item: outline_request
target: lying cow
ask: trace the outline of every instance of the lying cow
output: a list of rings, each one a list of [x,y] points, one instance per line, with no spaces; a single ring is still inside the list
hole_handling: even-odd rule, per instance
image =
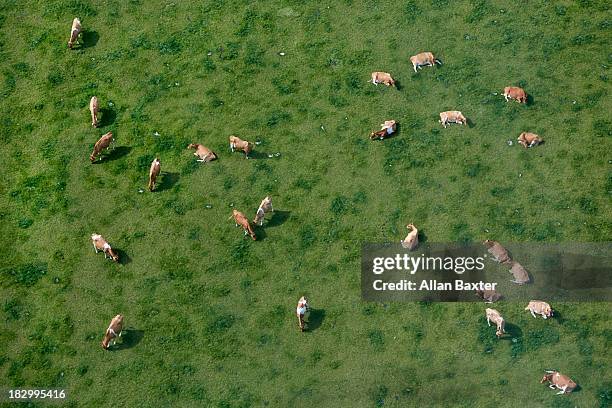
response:
[[[242,213],[234,209],[232,213],[232,217],[233,217],[235,221],[236,227],[241,226],[244,230],[244,234],[246,237],[247,233],[253,240],[256,240],[256,237],[254,231],[249,222],[249,221],[246,216]]]
[[[97,96],[93,96],[90,101],[90,103],[89,107],[91,115],[92,121],[92,125],[94,128],[98,126],[98,112],[99,108]]]
[[[537,318],[536,314],[541,315],[545,319],[553,316],[553,311],[551,307],[548,303],[542,301],[532,300],[524,310],[529,310],[534,318]]]
[[[527,95],[525,91],[521,88],[519,87],[510,87],[510,86],[504,88],[503,96],[504,96],[506,101],[513,99],[519,102],[520,103],[526,103],[527,101]]]
[[[373,140],[378,139],[383,140],[383,139],[388,137],[393,134],[396,130],[396,122],[393,120],[389,120],[381,124],[381,129],[380,131],[372,132],[370,135],[370,139]]]
[[[436,63],[441,65],[441,61],[434,57],[433,53],[429,52],[423,52],[410,57],[410,60],[413,65],[413,68],[416,74],[418,68],[425,66],[434,66]]]
[[[271,211],[273,212],[274,210],[272,206],[271,198],[267,195],[262,201],[256,213],[256,215],[253,222],[255,224],[263,225],[263,221],[266,213],[270,212]]]
[[[371,77],[371,82],[376,85],[380,83],[381,83],[387,86],[395,86],[395,82],[389,73],[383,72],[372,72]]]
[[[250,142],[243,140],[236,136],[231,135],[229,138],[230,147],[232,152],[236,150],[244,152],[247,159],[249,154],[252,150],[252,145]]]
[[[104,149],[109,149],[111,145],[114,141],[112,132],[108,132],[101,137],[96,143],[90,156],[90,161],[93,163],[96,159],[96,157],[100,155]]]
[[[513,274],[514,280],[511,282],[521,285],[530,282],[529,274],[522,265],[515,261],[511,261],[511,269],[508,271]]]
[[[546,370],[547,375],[544,375],[540,382],[541,384],[549,381],[549,388],[553,389],[558,388],[557,389],[562,390],[556,394],[558,395],[568,393],[570,393],[577,388],[577,384],[567,376],[561,374],[557,371],[550,371]]]
[[[493,303],[497,301],[501,298],[501,294],[494,290],[476,290],[476,295],[485,301],[485,303],[489,303],[489,304]]]
[[[542,143],[543,141],[541,137],[536,134],[528,132],[522,132],[517,139],[519,144],[526,148],[530,148],[538,145]]]
[[[151,164],[150,169],[149,176],[148,189],[152,192],[155,188],[156,182],[161,170],[160,164],[160,160],[156,157]]]
[[[486,240],[482,243],[487,247],[487,251],[493,256],[494,260],[500,263],[508,263],[512,261],[507,250],[496,241]]]
[[[467,120],[463,114],[459,111],[448,111],[440,113],[440,123],[446,128],[449,123],[455,123],[465,125],[467,124]]]
[[[486,312],[487,322],[489,326],[491,321],[496,324],[496,335],[499,339],[505,332],[505,322],[502,316],[497,310],[488,308],[487,307]]]
[[[409,231],[409,232],[405,239],[401,241],[400,241],[403,248],[410,250],[414,250],[418,245],[419,244],[418,237],[418,230],[413,224],[409,224],[406,226]]]
[[[96,253],[102,250],[106,258],[110,259],[115,262],[119,262],[119,255],[101,235],[93,233],[91,237],[92,243]]]
[[[81,31],[81,23],[79,19],[80,18],[74,18],[72,25],[70,36],[68,43],[68,46],[71,50],[75,42],[77,42],[77,39]]]
[[[305,320],[304,318],[305,314],[309,309],[309,307],[307,297],[303,296],[299,299],[296,312],[297,314],[299,327],[302,332],[305,330]]]
[[[102,341],[102,347],[107,350],[109,349],[111,340],[114,344],[116,342],[116,338],[121,336],[122,329],[123,325],[123,317],[121,314],[117,314],[111,321]]]
[[[188,149],[195,149],[194,155],[199,158],[198,162],[202,162],[207,163],[217,159],[217,155],[213,151],[202,145],[196,143],[192,143],[187,146]]]

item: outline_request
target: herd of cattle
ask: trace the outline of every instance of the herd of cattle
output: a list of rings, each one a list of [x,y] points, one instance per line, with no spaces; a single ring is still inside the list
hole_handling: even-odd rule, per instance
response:
[[[523,284],[529,282],[529,275],[519,263],[512,260],[506,250],[497,242],[488,240],[483,243],[498,262],[511,266],[510,272],[514,275],[516,284]],[[555,371],[546,371],[546,375],[542,378],[541,383],[548,382],[552,389],[559,388],[561,394],[572,392],[578,386],[570,378]],[[107,350],[121,335],[124,317],[120,313],[112,319],[102,340],[102,347]],[[96,253],[102,251],[107,258],[119,263],[119,255],[101,235],[92,233],[91,240]],[[443,64],[430,52],[423,52],[409,58],[416,73],[422,66],[433,66]],[[207,163],[217,159],[217,154],[202,144],[192,143],[186,147],[195,150],[194,155],[198,158],[198,162]],[[103,150],[109,149],[114,141],[112,132],[107,132],[96,142],[90,157],[92,163],[102,154]],[[547,302],[533,300],[524,310],[529,310],[533,316],[540,315],[545,319],[553,316],[553,310]],[[496,309],[486,308],[487,324],[495,323],[497,337],[501,337],[505,333],[505,320]],[[440,122],[445,128],[451,123],[466,125],[469,120],[459,111],[440,112]],[[230,218],[234,217],[235,225],[243,227],[244,233],[256,241],[256,236],[250,221],[242,212],[234,209]],[[369,138],[382,140],[394,134],[397,128],[396,120],[386,120],[381,126],[381,130],[372,132]],[[228,138],[231,151],[242,151],[248,159],[254,145],[233,135]],[[527,95],[522,88],[509,86],[504,89],[503,95],[506,101],[515,100],[521,103],[527,103]],[[304,332],[306,326],[305,315],[309,309],[307,297],[303,296],[299,299],[296,311],[299,329]],[[409,233],[401,243],[404,248],[412,250],[418,246],[418,229],[412,224],[407,224]],[[527,148],[539,145],[543,141],[537,134],[522,131],[518,138],[518,143]],[[264,215],[273,210],[271,197],[265,197],[258,208],[253,223],[263,225]],[[155,158],[150,166],[148,186],[149,191],[154,191],[157,179],[161,170],[160,158]],[[382,84],[395,87],[395,81],[388,72],[373,72],[370,79],[373,84]],[[67,47],[72,49],[81,32],[81,24],[79,18],[74,18]],[[90,108],[92,127],[98,127],[98,122],[99,105],[97,97],[93,96],[90,101]],[[492,303],[500,299],[501,295],[495,291],[479,290],[476,294],[488,303]]]

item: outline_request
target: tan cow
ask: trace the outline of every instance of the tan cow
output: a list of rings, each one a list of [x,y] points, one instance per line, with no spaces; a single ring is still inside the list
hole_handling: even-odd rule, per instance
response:
[[[236,150],[245,152],[245,156],[248,160],[248,156],[252,149],[252,143],[249,142],[241,139],[239,137],[235,136],[231,135],[233,136],[229,136],[229,140],[231,151],[233,152]]]
[[[529,310],[534,318],[537,318],[536,314],[540,315],[545,319],[553,316],[553,311],[551,307],[548,303],[541,301],[536,300],[532,300],[524,310]]]
[[[413,68],[416,74],[418,68],[425,66],[434,66],[436,63],[441,65],[441,61],[434,57],[433,53],[429,52],[423,52],[410,57],[410,60],[413,65]]]
[[[160,160],[156,157],[151,164],[150,169],[149,176],[148,189],[152,192],[155,188],[156,181],[158,176],[159,176],[161,168],[160,165]]]
[[[217,159],[217,155],[213,151],[202,145],[196,143],[192,143],[187,146],[188,149],[195,149],[194,155],[199,158],[198,162],[202,162],[207,163]]]
[[[304,317],[306,312],[309,310],[309,306],[307,298],[303,296],[299,299],[296,311],[297,314],[299,327],[302,332],[305,330],[305,321]]]
[[[529,274],[526,270],[522,265],[515,261],[511,261],[511,269],[508,271],[513,274],[514,280],[511,282],[521,285],[530,282]]]
[[[541,384],[549,381],[549,388],[553,389],[558,388],[557,389],[562,390],[556,394],[558,395],[568,393],[570,393],[577,388],[577,384],[567,376],[561,374],[557,371],[552,371],[546,370],[547,375],[544,375],[540,382]]]
[[[96,143],[90,156],[90,161],[93,163],[96,159],[96,157],[100,155],[103,149],[109,149],[112,142],[114,142],[113,136],[112,132],[108,132],[101,137]]]
[[[485,303],[489,303],[489,304],[493,303],[497,301],[502,297],[500,293],[499,293],[495,290],[476,290],[476,295],[485,301]]]
[[[409,224],[406,226],[409,231],[409,232],[405,239],[401,241],[400,241],[403,248],[410,250],[410,251],[415,249],[418,245],[419,244],[418,237],[418,230],[413,224]]]
[[[482,243],[487,247],[487,251],[493,256],[494,260],[500,263],[508,263],[512,261],[509,255],[507,250],[496,241],[486,240]]]
[[[271,198],[267,195],[262,201],[256,213],[256,215],[253,222],[255,224],[263,225],[263,221],[266,213],[270,212],[271,211],[273,212],[274,210],[272,206]]]
[[[254,231],[249,222],[246,216],[242,213],[234,209],[230,218],[233,217],[235,221],[236,227],[240,226],[243,228],[245,237],[248,234],[254,241],[256,238]]]
[[[465,125],[467,124],[467,120],[463,114],[459,111],[448,111],[440,113],[440,123],[446,128],[449,123],[455,123]]]
[[[542,143],[543,139],[538,135],[533,133],[527,132],[522,132],[517,139],[519,144],[526,148],[530,148],[537,145]]]
[[[504,96],[506,101],[513,99],[519,102],[520,103],[526,103],[527,101],[527,95],[525,91],[521,88],[519,87],[510,87],[510,86],[504,88],[503,96]]]
[[[99,109],[98,100],[96,96],[93,96],[90,101],[90,103],[89,107],[91,115],[92,121],[92,125],[94,128],[98,126],[98,113]]]
[[[389,73],[383,72],[372,72],[371,77],[371,82],[376,85],[380,83],[381,83],[387,86],[395,86],[395,82],[394,80]]]
[[[102,341],[102,347],[107,350],[109,349],[111,340],[115,345],[116,338],[121,336],[123,325],[123,317],[121,314],[117,314],[111,321]]]
[[[486,312],[487,322],[489,326],[491,321],[495,323],[497,328],[496,331],[496,335],[499,339],[505,332],[505,322],[502,316],[497,310],[488,308],[487,307]]]
[[[75,42],[77,42],[77,39],[81,31],[81,23],[79,19],[80,18],[74,18],[72,25],[70,36],[68,43],[68,46],[71,50]]]
[[[92,243],[96,253],[102,250],[106,258],[110,259],[115,262],[119,262],[119,255],[101,235],[93,233],[91,236]]]
[[[383,139],[388,137],[393,134],[396,130],[396,121],[394,120],[388,120],[381,124],[381,129],[380,131],[372,132],[370,135],[370,139],[373,140],[378,139],[383,140]]]

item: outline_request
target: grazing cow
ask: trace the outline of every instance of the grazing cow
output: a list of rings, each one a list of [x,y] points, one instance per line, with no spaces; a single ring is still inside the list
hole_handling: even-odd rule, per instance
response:
[[[187,146],[188,149],[195,149],[194,155],[199,158],[198,162],[202,162],[207,163],[217,159],[217,155],[213,151],[202,145],[196,143],[192,143]]]
[[[112,132],[108,132],[101,137],[96,143],[92,152],[90,156],[90,161],[93,163],[96,159],[96,157],[100,155],[103,149],[109,149],[112,142],[114,142],[113,136]]]
[[[541,315],[545,319],[553,316],[553,311],[551,307],[548,303],[542,301],[532,300],[524,310],[529,310],[534,318],[537,318],[536,314]]]
[[[232,152],[236,150],[244,152],[247,159],[249,154],[252,150],[252,143],[249,142],[241,139],[239,137],[235,136],[231,135],[233,136],[229,136],[230,147]]]
[[[234,209],[230,218],[233,217],[235,221],[236,227],[241,226],[244,230],[244,234],[246,237],[247,233],[253,240],[256,240],[256,237],[254,231],[249,222],[249,221],[246,216],[242,213]]]
[[[389,73],[383,72],[372,72],[371,77],[371,82],[376,85],[380,83],[384,84],[387,86],[395,86],[395,82],[394,80]]]
[[[98,126],[98,112],[99,108],[97,96],[93,96],[90,101],[89,109],[90,109],[92,121],[92,125],[94,128]]]
[[[508,263],[512,261],[509,255],[507,250],[496,241],[486,240],[482,243],[487,247],[487,250],[493,257],[497,262],[502,263]]]
[[[488,308],[487,307],[486,312],[487,322],[489,326],[491,321],[495,323],[497,327],[496,331],[496,335],[499,339],[505,332],[505,322],[502,316],[497,310]]]
[[[561,374],[557,371],[552,371],[546,370],[547,375],[544,375],[540,382],[541,384],[549,381],[549,388],[553,389],[558,388],[557,389],[562,390],[556,394],[558,395],[568,393],[570,393],[577,388],[577,384],[567,376]]]
[[[115,262],[119,262],[119,255],[101,235],[93,233],[91,237],[92,243],[96,253],[102,250],[106,258],[111,259]]]
[[[527,95],[525,91],[521,88],[519,87],[510,87],[510,86],[504,88],[503,96],[504,96],[506,101],[513,99],[517,100],[520,103],[526,103],[527,101]]]
[[[380,131],[372,132],[370,135],[370,139],[373,140],[378,139],[383,140],[383,139],[388,137],[393,134],[396,130],[396,121],[392,120],[388,120],[381,124],[381,129]]]
[[[161,168],[160,165],[160,160],[156,157],[151,164],[149,175],[148,189],[152,192],[155,188],[156,181],[158,176],[159,176]]]
[[[533,133],[527,132],[522,132],[517,139],[519,144],[526,148],[530,148],[537,145],[542,143],[543,139],[538,135]]]
[[[102,341],[102,347],[107,350],[108,350],[110,346],[110,342],[113,341],[113,346],[116,341],[116,338],[121,336],[123,325],[123,317],[121,314],[117,314],[111,321]]]
[[[494,290],[476,290],[476,295],[485,301],[485,303],[489,303],[489,304],[493,303],[497,301],[501,298],[501,294]]]
[[[256,215],[253,222],[255,224],[263,225],[263,221],[266,213],[271,211],[273,212],[274,210],[272,204],[270,196],[266,196],[262,201],[256,213]]]
[[[423,52],[410,57],[410,60],[413,65],[413,68],[416,74],[418,68],[425,66],[434,66],[436,63],[441,65],[441,61],[434,57],[433,53],[429,52]]]
[[[418,230],[413,224],[409,224],[406,226],[409,231],[409,232],[405,239],[401,241],[400,241],[403,248],[410,250],[410,251],[415,249],[418,245],[419,244],[418,237]]]
[[[446,128],[449,123],[455,123],[465,125],[467,124],[467,120],[463,114],[459,111],[448,111],[440,113],[440,123]]]
[[[79,19],[80,18],[74,18],[72,25],[70,36],[68,43],[68,46],[71,50],[75,42],[77,42],[77,39],[81,31],[81,23]]]
[[[511,269],[508,271],[513,274],[514,280],[511,282],[521,285],[530,282],[529,274],[522,265],[515,261],[511,261]]]
[[[297,312],[297,314],[299,327],[302,332],[305,330],[305,322],[304,317],[306,312],[309,311],[309,307],[307,297],[303,296],[299,299],[296,312]]]

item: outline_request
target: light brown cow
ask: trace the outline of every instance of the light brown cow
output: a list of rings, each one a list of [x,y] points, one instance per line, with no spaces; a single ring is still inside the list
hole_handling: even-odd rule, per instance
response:
[[[155,186],[156,182],[161,170],[160,164],[160,160],[156,157],[151,164],[150,169],[149,176],[148,189],[152,192],[155,188]]]
[[[508,271],[513,274],[514,280],[511,282],[521,285],[530,282],[530,278],[528,273],[522,265],[515,261],[511,261],[511,269]]]
[[[376,85],[380,83],[381,83],[387,86],[395,86],[395,82],[394,80],[389,73],[383,72],[372,72],[371,77],[371,82]]]
[[[383,139],[388,137],[393,134],[396,130],[396,121],[394,120],[388,120],[381,124],[381,129],[380,131],[372,132],[370,135],[370,139],[373,140],[378,139],[383,140]]]
[[[96,96],[93,96],[90,101],[90,103],[89,107],[91,115],[92,121],[92,125],[94,128],[98,126],[98,113],[99,109],[98,100]]]
[[[111,259],[115,262],[119,262],[119,255],[101,235],[93,233],[91,237],[92,243],[96,253],[103,251],[105,258]]]
[[[577,384],[567,376],[561,374],[557,371],[552,371],[546,370],[547,375],[544,375],[540,382],[541,384],[549,381],[549,388],[553,389],[558,388],[557,389],[562,390],[556,394],[558,395],[568,393],[570,393],[577,388]]]
[[[202,162],[207,163],[217,159],[217,155],[213,151],[202,145],[196,143],[192,143],[187,146],[188,149],[195,149],[194,155],[200,158],[197,162]]]
[[[263,221],[266,213],[270,212],[271,211],[273,212],[274,210],[272,206],[271,198],[267,195],[262,201],[256,213],[256,215],[253,222],[255,224],[263,225]]]
[[[517,139],[519,144],[526,148],[530,148],[542,143],[543,139],[538,135],[533,133],[527,132],[522,132]]]
[[[240,226],[243,228],[245,237],[248,234],[254,241],[256,238],[254,231],[249,222],[246,216],[242,213],[234,209],[230,218],[233,217],[235,221],[236,227]]]
[[[77,42],[77,39],[81,31],[81,23],[79,19],[80,18],[74,18],[72,25],[70,36],[68,43],[68,46],[71,50],[75,42]]]
[[[409,231],[409,232],[405,239],[401,241],[400,241],[403,248],[405,248],[409,250],[413,250],[417,247],[419,243],[418,238],[418,230],[413,224],[409,224],[406,226]]]
[[[496,331],[496,335],[499,339],[505,332],[505,322],[502,316],[497,310],[488,308],[487,307],[486,312],[487,322],[489,326],[491,321],[495,323],[497,328]]]
[[[531,300],[528,305],[524,310],[529,310],[534,318],[537,318],[536,314],[541,315],[545,319],[553,316],[553,311],[551,307],[548,303],[541,301],[535,300]]]
[[[249,142],[241,139],[239,137],[235,136],[231,135],[233,136],[229,136],[229,140],[231,151],[233,152],[236,150],[245,152],[245,156],[248,160],[248,156],[252,149],[252,143]]]
[[[500,263],[508,263],[512,261],[509,255],[507,250],[502,246],[498,242],[490,240],[486,240],[482,243],[487,247],[487,251],[493,256],[494,260]]]
[[[115,345],[116,338],[121,336],[123,325],[123,317],[121,314],[117,314],[111,321],[102,341],[102,347],[107,350],[109,349],[111,340]]]
[[[516,100],[520,103],[526,103],[527,101],[527,95],[525,91],[521,88],[519,87],[510,87],[510,86],[504,88],[503,96],[504,96],[506,101],[508,101],[512,99]]]
[[[497,301],[501,298],[501,294],[499,293],[495,290],[476,290],[476,295],[485,301],[485,303],[489,303],[489,304],[493,303]]]
[[[103,149],[109,149],[111,145],[114,141],[112,132],[108,132],[101,137],[96,143],[90,156],[90,160],[92,163],[97,159],[95,158],[101,154]]]
[[[416,74],[418,68],[425,66],[434,66],[436,63],[441,65],[441,61],[434,57],[433,53],[429,52],[423,52],[410,57],[410,60],[413,65],[413,68]]]
[[[302,332],[305,330],[305,321],[304,317],[306,312],[309,310],[309,306],[307,298],[303,296],[299,299],[296,311],[298,319],[298,323],[299,327]]]
[[[440,113],[440,123],[446,128],[449,123],[455,123],[465,125],[467,124],[467,120],[463,114],[459,111],[448,111]]]

